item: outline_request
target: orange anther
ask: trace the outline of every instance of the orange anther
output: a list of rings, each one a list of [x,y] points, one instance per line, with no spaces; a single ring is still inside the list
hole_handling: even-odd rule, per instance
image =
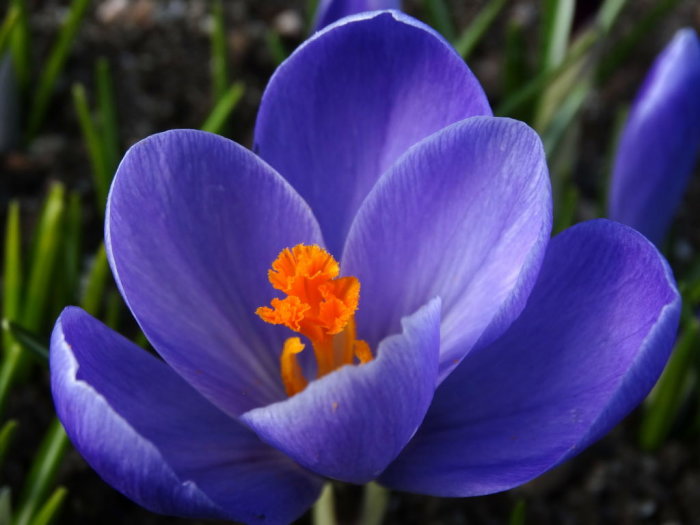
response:
[[[281,324],[307,337],[312,343],[317,363],[317,374],[319,378],[346,364],[354,364],[355,358],[362,364],[372,359],[371,351],[366,343],[355,338],[354,314],[359,304],[360,283],[356,277],[338,277],[340,270],[339,264],[330,254],[318,246],[297,245],[283,250],[272,264],[268,277],[273,287],[285,293],[288,297],[271,299],[271,307],[261,307],[256,310],[257,315],[266,322],[273,324]],[[305,388],[306,382],[297,361],[297,356],[305,347],[298,338],[290,338],[285,343],[281,358],[282,377],[287,393],[291,396]]]

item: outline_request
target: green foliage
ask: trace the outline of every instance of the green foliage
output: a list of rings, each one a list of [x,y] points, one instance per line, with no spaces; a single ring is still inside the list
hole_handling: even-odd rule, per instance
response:
[[[66,20],[60,31],[56,41],[42,70],[32,102],[28,119],[28,126],[27,135],[30,140],[35,136],[43,122],[57,80],[64,66],[78,30],[91,0],[75,0],[70,3],[68,15]]]
[[[202,131],[207,131],[213,133],[220,133],[230,115],[241,99],[245,90],[244,85],[240,82],[235,82],[219,100],[201,127]]]
[[[469,25],[465,29],[455,41],[454,46],[458,53],[466,60],[473,50],[495,20],[506,4],[506,0],[493,0],[485,5],[479,13]]]

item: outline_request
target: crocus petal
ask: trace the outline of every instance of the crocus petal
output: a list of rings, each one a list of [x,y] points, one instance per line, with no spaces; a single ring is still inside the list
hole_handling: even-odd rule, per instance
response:
[[[246,149],[226,139],[205,132],[179,130],[154,135],[131,148],[120,165],[109,198],[106,225],[106,240],[112,269],[129,307],[158,353],[205,396],[231,415],[286,397],[279,376],[279,357],[286,331],[266,324],[255,315],[256,307],[267,304],[275,294],[267,279],[267,269],[282,249],[300,243],[322,243],[318,227],[308,207],[283,179]]]
[[[256,151],[292,184],[313,209],[318,219],[330,252],[339,257],[344,237],[360,204],[380,176],[408,147],[445,126],[473,115],[491,114],[482,89],[471,72],[451,46],[427,26],[398,12],[373,12],[346,18],[309,39],[276,71],[266,89],[258,116],[255,134]]]
[[[358,335],[373,345],[383,334],[396,332],[400,317],[432,297],[439,296],[442,302],[441,378],[445,377],[481,337],[482,343],[498,336],[521,311],[536,277],[551,230],[551,200],[549,179],[541,143],[534,130],[515,120],[490,117],[474,117],[453,125],[421,142],[409,151],[376,186],[363,205],[349,234],[341,266],[347,274],[357,276],[362,284],[361,302],[357,317]]]
[[[669,355],[679,321],[680,300],[669,267],[650,242],[628,227],[604,219],[575,226],[552,239],[539,278],[525,310],[503,337],[492,345],[469,355],[436,392],[434,403],[416,437],[381,479],[387,485],[405,490],[448,496],[472,496],[500,491],[524,483],[578,452],[606,433],[643,399],[660,375]]]
[[[315,22],[315,30],[318,30],[344,17],[368,11],[396,9],[397,10],[401,8],[401,0],[320,0],[317,8]]]
[[[428,408],[434,392],[438,366],[440,308],[439,299],[435,299],[403,321],[403,333],[388,337],[379,345],[377,358],[365,365],[346,366],[309,384],[305,390],[285,401],[250,411],[241,417],[264,440],[284,452],[304,466],[323,476],[355,483],[363,483],[375,478],[396,457],[418,428]]]
[[[282,454],[261,442],[250,430],[214,407],[165,364],[108,328],[78,308],[67,308],[59,318],[52,336],[50,361],[52,390],[57,413],[75,447],[93,468],[112,486],[141,505],[155,512],[190,517],[213,518],[252,522],[288,522],[302,514],[318,496],[322,480],[304,470]]]
[[[700,148],[700,43],[693,29],[686,29],[678,32],[673,40],[656,60],[636,98],[620,142],[613,173],[609,214],[610,218],[628,224],[644,234],[657,245],[662,242],[683,195]]]

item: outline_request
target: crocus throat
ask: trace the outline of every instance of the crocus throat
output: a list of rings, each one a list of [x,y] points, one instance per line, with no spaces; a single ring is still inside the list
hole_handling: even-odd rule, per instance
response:
[[[277,257],[268,273],[269,280],[274,288],[285,293],[287,297],[271,299],[271,307],[259,307],[255,313],[263,320],[272,324],[282,324],[311,340],[317,364],[317,377],[321,377],[343,366],[372,361],[372,353],[366,342],[357,339],[354,315],[358,307],[360,286],[358,279],[354,277],[339,277],[340,267],[337,261],[327,252],[318,246],[300,244],[290,249],[286,248]],[[281,375],[287,394],[291,396],[303,390],[308,383],[298,361],[298,354],[306,347],[299,337],[291,337],[285,341],[281,356]]]

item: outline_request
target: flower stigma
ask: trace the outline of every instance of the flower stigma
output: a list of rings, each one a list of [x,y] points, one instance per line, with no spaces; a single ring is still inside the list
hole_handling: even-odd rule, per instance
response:
[[[312,344],[317,365],[317,378],[321,377],[345,365],[370,362],[374,358],[366,341],[356,339],[356,331],[354,315],[359,303],[360,282],[353,276],[339,277],[340,269],[339,263],[327,252],[318,245],[299,245],[282,250],[268,272],[268,278],[274,288],[287,294],[285,298],[272,298],[271,307],[258,307],[255,313],[263,320],[272,324],[282,324],[306,337]],[[308,384],[298,360],[298,356],[306,346],[299,337],[291,337],[285,341],[280,359],[281,375],[287,394],[291,397],[304,389]]]

